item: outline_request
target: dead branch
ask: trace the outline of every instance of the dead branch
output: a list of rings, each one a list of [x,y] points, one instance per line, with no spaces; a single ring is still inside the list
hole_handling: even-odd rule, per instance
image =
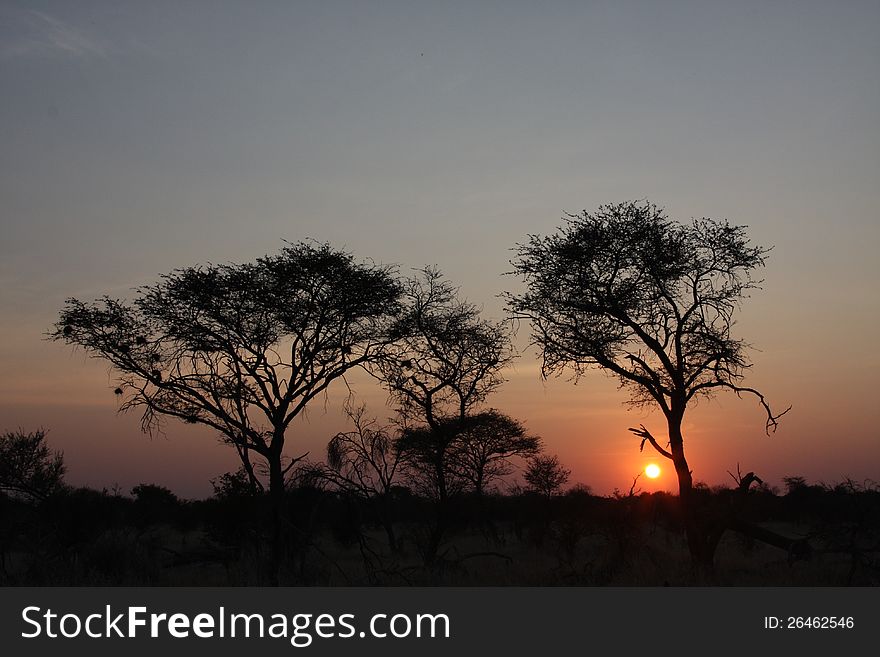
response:
[[[633,428],[629,428],[628,430],[636,435],[641,437],[642,439],[640,446],[640,452],[643,451],[645,442],[649,442],[655,449],[658,453],[671,460],[673,459],[672,454],[660,446],[652,435],[642,423],[639,429]]]
[[[778,420],[792,409],[791,404],[781,413],[774,415],[769,405],[766,401],[764,395],[754,388],[737,386],[725,381],[724,386],[733,390],[738,397],[742,398],[742,394],[746,393],[754,395],[758,398],[759,402],[764,409],[767,415],[767,420],[765,426],[765,431],[768,436],[772,430],[774,434],[778,426]]]
[[[744,475],[742,475],[739,462],[737,464],[737,474],[735,475],[729,470],[726,472],[733,478],[737,485],[738,491],[746,492],[749,490],[752,483],[763,484],[763,480],[753,472],[749,472]]]

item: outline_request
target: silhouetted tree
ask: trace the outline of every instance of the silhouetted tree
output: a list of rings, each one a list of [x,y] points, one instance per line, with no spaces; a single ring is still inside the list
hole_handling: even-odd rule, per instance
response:
[[[180,504],[180,499],[169,489],[165,487],[153,484],[146,484],[142,483],[132,488],[131,493],[134,498],[136,504],[141,504],[153,507],[174,507]]]
[[[467,483],[460,470],[461,435],[468,418],[449,417],[436,419],[433,426],[423,425],[404,427],[396,441],[396,448],[399,452],[409,486],[419,494],[442,503],[465,490]]]
[[[386,358],[377,361],[375,369],[399,409],[404,429],[399,447],[409,463],[417,463],[428,475],[438,500],[447,500],[455,477],[450,468],[449,453],[469,415],[503,382],[500,372],[511,358],[509,329],[505,323],[481,319],[479,308],[457,298],[458,290],[444,279],[437,269],[427,268],[406,283],[404,295],[405,308],[396,326],[396,342]]]
[[[214,496],[219,499],[235,499],[256,496],[260,491],[255,485],[243,467],[239,467],[235,472],[226,472],[211,480]]]
[[[348,410],[348,415],[355,427],[353,431],[337,433],[329,442],[327,448],[327,462],[332,472],[331,478],[339,487],[353,492],[365,498],[390,493],[399,465],[399,453],[395,444],[392,428],[378,425],[376,419],[367,419],[365,406]]]
[[[721,388],[756,396],[767,415],[766,431],[776,428],[779,415],[774,415],[761,392],[739,384],[748,365],[745,342],[732,336],[734,310],[758,283],[750,274],[764,264],[768,249],[750,245],[744,227],[702,217],[685,226],[669,219],[663,210],[645,201],[601,206],[597,212],[569,215],[559,233],[546,237],[532,236],[518,247],[513,270],[526,281],[526,292],[506,296],[512,316],[531,322],[533,342],[542,350],[544,376],[571,370],[576,380],[591,367],[598,367],[617,377],[631,395],[630,404],[654,405],[664,413],[669,437],[668,449],[661,446],[646,428],[630,429],[674,464],[679,483],[680,502],[685,516],[690,555],[696,564],[711,565],[713,555],[701,530],[692,499],[693,480],[684,449],[682,422],[688,405],[696,396],[709,396]]]
[[[539,455],[531,458],[524,474],[525,480],[533,490],[550,498],[561,490],[568,481],[570,476],[570,470],[564,468],[556,455]]]
[[[527,459],[535,456],[541,451],[541,442],[538,437],[527,435],[525,427],[518,421],[494,409],[491,409],[469,417],[458,437],[459,446],[456,452],[457,469],[462,478],[466,479],[480,497],[491,483],[513,472],[513,466],[510,459],[517,457]]]
[[[411,483],[436,500],[436,517],[423,551],[427,564],[434,561],[448,521],[448,498],[461,489],[462,478],[455,468],[454,451],[457,439],[467,419],[503,381],[501,371],[511,358],[510,333],[507,323],[483,320],[476,306],[458,298],[458,290],[435,269],[426,268],[406,283],[404,294],[405,307],[396,325],[394,349],[375,364],[374,373],[383,382],[399,412],[402,431],[397,445]]]
[[[256,454],[265,462],[274,517],[273,543],[276,562],[280,549],[285,476],[297,459],[284,459],[287,428],[312,400],[354,368],[379,358],[389,341],[389,321],[398,315],[401,288],[391,268],[355,262],[353,256],[324,244],[300,243],[287,245],[278,255],[266,256],[249,263],[192,267],[173,271],[155,285],[139,288],[132,303],[106,297],[91,303],[69,298],[50,337],[85,348],[91,355],[109,361],[120,380],[116,392],[122,399],[121,410],[141,410],[143,430],[152,432],[164,416],[213,427],[237,452],[252,484],[261,486],[251,457]]]
[[[397,550],[397,543],[390,508],[393,488],[400,464],[400,451],[395,439],[393,427],[379,426],[376,420],[367,418],[365,406],[346,410],[354,426],[354,431],[337,433],[327,444],[327,468],[321,468],[319,474],[334,484],[341,490],[366,503],[376,502],[379,520],[386,532],[391,550]]]
[[[181,501],[172,491],[165,487],[153,484],[146,484],[142,483],[132,488],[131,493],[134,498],[133,513],[136,523],[141,526],[147,526],[158,523],[170,523],[178,519],[181,506]]]
[[[783,478],[783,482],[786,488],[786,493],[790,495],[807,488],[808,486],[806,479],[802,476],[787,476]]]
[[[48,496],[62,487],[65,468],[63,461],[63,453],[59,451],[51,451],[45,440],[46,433],[43,429],[25,434],[22,430],[0,434],[0,491],[19,497],[37,501],[45,500]]]

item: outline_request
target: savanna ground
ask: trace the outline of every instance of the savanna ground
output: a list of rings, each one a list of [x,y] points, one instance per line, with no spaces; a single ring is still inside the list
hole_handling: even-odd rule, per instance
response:
[[[437,504],[401,489],[383,504],[304,486],[287,492],[287,547],[277,580],[282,585],[367,586],[676,586],[709,584],[727,586],[873,586],[880,583],[880,490],[872,484],[809,485],[800,478],[790,478],[785,495],[764,488],[750,491],[739,513],[752,524],[792,539],[805,550],[783,550],[732,530],[725,531],[716,553],[714,573],[696,575],[691,567],[674,496],[662,493],[598,497],[582,487],[552,498],[529,493],[457,498],[449,502],[440,528]],[[252,586],[270,583],[266,499],[257,495],[222,494],[202,501],[182,501],[162,487],[147,485],[134,488],[132,495],[85,489],[64,489],[39,502],[1,496],[0,579],[4,585],[55,585]],[[734,498],[734,490],[701,488],[702,504],[722,517]],[[432,555],[427,547],[439,528],[443,530],[439,549]],[[389,526],[398,549],[390,549]]]

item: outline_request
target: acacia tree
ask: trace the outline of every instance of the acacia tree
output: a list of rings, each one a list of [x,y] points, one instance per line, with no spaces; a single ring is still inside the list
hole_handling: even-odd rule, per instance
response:
[[[477,496],[482,496],[487,487],[493,482],[513,472],[512,458],[517,457],[527,459],[537,456],[541,450],[541,439],[535,436],[528,435],[522,423],[494,409],[490,409],[471,416],[459,436],[457,455],[457,468],[462,478],[467,480]]]
[[[501,371],[511,358],[510,333],[506,323],[483,320],[476,305],[458,299],[458,290],[442,277],[438,270],[427,267],[405,284],[404,309],[395,328],[397,340],[385,359],[378,360],[374,371],[382,380],[398,409],[404,429],[399,441],[399,446],[406,462],[419,474],[427,476],[436,498],[442,502],[459,488],[452,465],[452,450],[470,415],[503,381]]]
[[[527,459],[541,452],[541,438],[529,435],[522,423],[494,409],[484,411],[439,419],[433,427],[426,424],[404,428],[397,442],[410,476],[410,480],[421,493],[439,499],[443,494],[447,497],[471,490],[480,498],[491,483],[513,472],[512,459],[516,457]]]
[[[461,445],[460,437],[467,421],[466,417],[438,417],[433,425],[423,424],[404,426],[395,444],[401,456],[404,473],[409,486],[420,495],[436,501],[442,506],[451,498],[464,492],[467,482],[460,469],[459,453]]]
[[[469,417],[503,381],[501,371],[511,358],[510,332],[506,323],[483,320],[476,305],[458,299],[458,291],[435,268],[426,268],[405,284],[404,307],[396,326],[394,348],[374,366],[374,375],[380,378],[397,408],[402,429],[397,445],[410,482],[436,501],[436,515],[424,548],[425,562],[432,563],[436,556],[449,519],[448,499],[462,488],[462,480],[456,469],[455,453],[459,437]]]
[[[287,429],[313,399],[355,367],[375,361],[388,345],[391,320],[398,315],[401,288],[391,268],[356,262],[351,254],[331,248],[328,244],[302,243],[286,245],[280,253],[243,264],[197,266],[173,271],[154,285],[139,288],[132,303],[105,297],[91,303],[69,298],[50,337],[84,348],[90,355],[108,361],[118,377],[117,394],[122,398],[121,411],[136,410],[142,412],[142,429],[152,432],[164,417],[212,427],[236,450],[253,485],[262,487],[254,455],[265,465],[272,508],[275,572],[280,554],[285,475],[297,460],[284,458]]]
[[[0,491],[31,500],[42,501],[63,487],[63,478],[65,471],[62,451],[51,451],[45,441],[46,433],[43,429],[27,433],[21,430],[0,434]]]
[[[669,219],[663,210],[647,202],[627,202],[568,217],[557,233],[546,237],[533,236],[517,247],[513,270],[527,283],[525,292],[507,295],[508,308],[514,317],[531,322],[533,343],[541,350],[543,376],[570,371],[576,379],[595,366],[616,377],[630,393],[630,404],[657,406],[665,416],[669,440],[665,449],[645,427],[631,429],[660,454],[674,463],[690,553],[695,564],[711,566],[715,547],[703,531],[693,503],[693,479],[685,454],[681,422],[690,403],[699,396],[709,396],[722,389],[756,397],[766,414],[766,432],[776,429],[778,417],[758,390],[740,385],[748,367],[747,344],[733,335],[734,313],[743,298],[761,283],[752,277],[753,271],[764,265],[768,249],[750,244],[744,227],[703,217],[685,225]]]
[[[560,491],[562,487],[568,482],[571,472],[562,466],[556,455],[537,455],[529,460],[528,466],[524,474],[524,478],[531,488],[549,498]]]

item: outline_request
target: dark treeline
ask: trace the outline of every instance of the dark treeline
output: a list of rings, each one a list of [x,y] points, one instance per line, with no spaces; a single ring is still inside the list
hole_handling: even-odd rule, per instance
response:
[[[372,494],[333,484],[320,474],[304,471],[287,485],[284,524],[288,531],[277,580],[286,585],[684,585],[696,582],[683,541],[684,521],[677,496],[633,490],[596,497],[582,484],[552,496],[536,488],[511,488],[506,494],[460,490],[447,498],[447,520],[438,546],[436,532],[437,499],[400,484]],[[271,552],[271,506],[266,504],[267,491],[255,492],[241,471],[215,478],[213,497],[196,501],[181,500],[166,488],[144,483],[127,492],[68,487],[58,476],[36,477],[30,490],[17,489],[5,476],[0,501],[0,579],[4,585],[262,585],[276,582],[264,569]],[[880,487],[848,481],[833,485],[808,484],[802,477],[788,477],[784,492],[762,485],[734,488],[694,486],[699,504],[721,519],[736,509],[736,521],[767,529],[771,536],[789,535],[791,543],[774,545],[766,536],[728,531],[720,541],[718,565],[712,583],[723,585],[877,585],[880,581]],[[42,454],[43,464],[62,463],[48,450]]]

